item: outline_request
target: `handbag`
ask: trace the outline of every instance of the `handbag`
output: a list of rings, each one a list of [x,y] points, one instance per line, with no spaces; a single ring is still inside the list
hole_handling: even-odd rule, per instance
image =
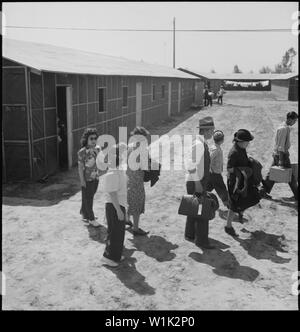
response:
[[[178,214],[182,215],[189,216],[197,217],[200,203],[200,199],[195,195],[187,194],[185,195],[182,196],[182,197],[178,211]]]

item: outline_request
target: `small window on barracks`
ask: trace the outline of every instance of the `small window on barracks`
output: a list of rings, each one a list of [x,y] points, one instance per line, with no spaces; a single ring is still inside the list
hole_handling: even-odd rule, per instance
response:
[[[128,87],[125,87],[125,85],[122,89],[122,107],[127,107],[128,105]]]
[[[105,88],[98,88],[99,96],[99,113],[105,112],[105,98],[106,100],[105,92]]]

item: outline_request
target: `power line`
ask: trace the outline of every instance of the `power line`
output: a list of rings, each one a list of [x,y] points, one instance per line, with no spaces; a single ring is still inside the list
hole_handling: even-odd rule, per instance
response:
[[[11,25],[7,26],[3,26],[6,28],[19,29],[27,29],[50,30],[59,30],[82,31],[90,31],[111,32],[173,32],[173,29],[113,29],[87,28],[65,27],[43,27],[21,26],[16,26]],[[266,28],[264,29],[176,29],[176,32],[291,32],[291,28],[285,29],[287,28]]]

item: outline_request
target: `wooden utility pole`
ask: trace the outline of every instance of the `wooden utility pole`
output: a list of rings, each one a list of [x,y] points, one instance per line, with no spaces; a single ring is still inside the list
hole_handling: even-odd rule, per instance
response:
[[[173,19],[173,68],[175,68],[175,16]]]

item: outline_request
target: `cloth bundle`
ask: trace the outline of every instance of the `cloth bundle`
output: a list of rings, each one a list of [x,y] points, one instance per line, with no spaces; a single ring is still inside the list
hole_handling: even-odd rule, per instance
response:
[[[256,184],[258,180],[256,180],[260,177],[256,174],[256,178],[254,180],[254,175],[253,168],[247,167],[235,167],[233,172],[236,177],[235,184],[233,191],[230,197],[234,204],[232,210],[236,212],[243,211],[250,207],[254,206],[254,205],[258,204],[261,198],[259,191]]]

